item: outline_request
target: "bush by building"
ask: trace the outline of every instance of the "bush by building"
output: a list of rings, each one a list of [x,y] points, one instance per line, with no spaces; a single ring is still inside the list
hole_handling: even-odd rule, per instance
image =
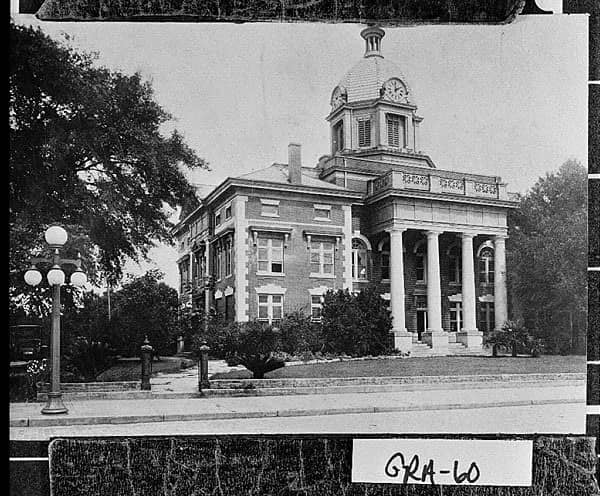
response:
[[[230,366],[241,365],[251,371],[255,379],[262,379],[266,373],[275,370],[284,366],[284,360],[276,355],[281,349],[281,335],[280,330],[266,323],[258,321],[240,323],[231,323],[223,328],[219,343],[225,359]]]
[[[381,355],[392,351],[390,336],[392,325],[392,319],[386,301],[381,298],[381,292],[376,286],[369,286],[357,294],[353,294],[346,290],[330,291],[325,294],[322,311],[322,332],[325,351],[337,353],[345,353],[351,356]]]
[[[312,318],[299,311],[295,311],[284,316],[279,326],[281,338],[281,351],[293,356],[310,356],[323,350],[324,346],[321,323],[317,321],[313,321]]]
[[[516,357],[519,353],[524,354],[528,354],[535,357],[540,355],[544,349],[543,340],[538,337],[524,326],[521,321],[507,321],[502,328],[503,329],[494,332],[486,338],[486,344],[492,346],[493,356],[497,356],[499,350]]]

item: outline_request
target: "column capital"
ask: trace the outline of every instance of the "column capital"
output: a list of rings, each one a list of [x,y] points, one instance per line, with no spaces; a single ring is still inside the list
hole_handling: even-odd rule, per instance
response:
[[[391,227],[385,229],[385,233],[386,232],[390,234],[395,233],[402,233],[406,231],[407,231],[407,227],[401,226],[397,226],[395,225]]]
[[[494,235],[493,239],[494,239],[495,243],[496,242],[500,241],[501,242],[505,241],[508,237],[508,235],[506,234],[502,234],[500,235]]]
[[[476,234],[469,232],[464,232],[460,233],[461,240],[473,239],[476,235]]]
[[[439,230],[427,230],[429,231],[425,231],[425,233],[428,238],[431,237],[437,237],[443,233],[445,231]]]

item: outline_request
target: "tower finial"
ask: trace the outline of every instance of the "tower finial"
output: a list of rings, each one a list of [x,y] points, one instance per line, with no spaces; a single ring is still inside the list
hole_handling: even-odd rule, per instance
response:
[[[365,52],[364,57],[368,57],[375,56],[383,57],[380,52],[381,48],[381,40],[385,35],[385,31],[381,28],[377,26],[371,26],[362,30],[360,34],[365,40],[366,44],[366,48]]]

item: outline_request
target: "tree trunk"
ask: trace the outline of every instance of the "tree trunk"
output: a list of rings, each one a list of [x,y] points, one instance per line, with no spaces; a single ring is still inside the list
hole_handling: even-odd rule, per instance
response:
[[[497,357],[498,355],[498,346],[497,344],[493,344],[492,349],[492,357]]]
[[[518,343],[514,342],[512,344],[511,342],[512,352],[512,357],[517,357],[517,344]]]

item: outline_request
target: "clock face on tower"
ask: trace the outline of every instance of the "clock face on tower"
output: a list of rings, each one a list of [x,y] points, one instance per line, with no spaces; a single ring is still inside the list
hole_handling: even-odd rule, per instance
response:
[[[382,92],[384,97],[389,100],[396,102],[405,101],[407,94],[407,90],[404,84],[398,79],[390,79],[383,85]]]
[[[335,109],[337,108],[346,102],[347,98],[346,91],[342,88],[338,86],[339,87],[336,87],[332,95],[331,102],[332,107]]]

